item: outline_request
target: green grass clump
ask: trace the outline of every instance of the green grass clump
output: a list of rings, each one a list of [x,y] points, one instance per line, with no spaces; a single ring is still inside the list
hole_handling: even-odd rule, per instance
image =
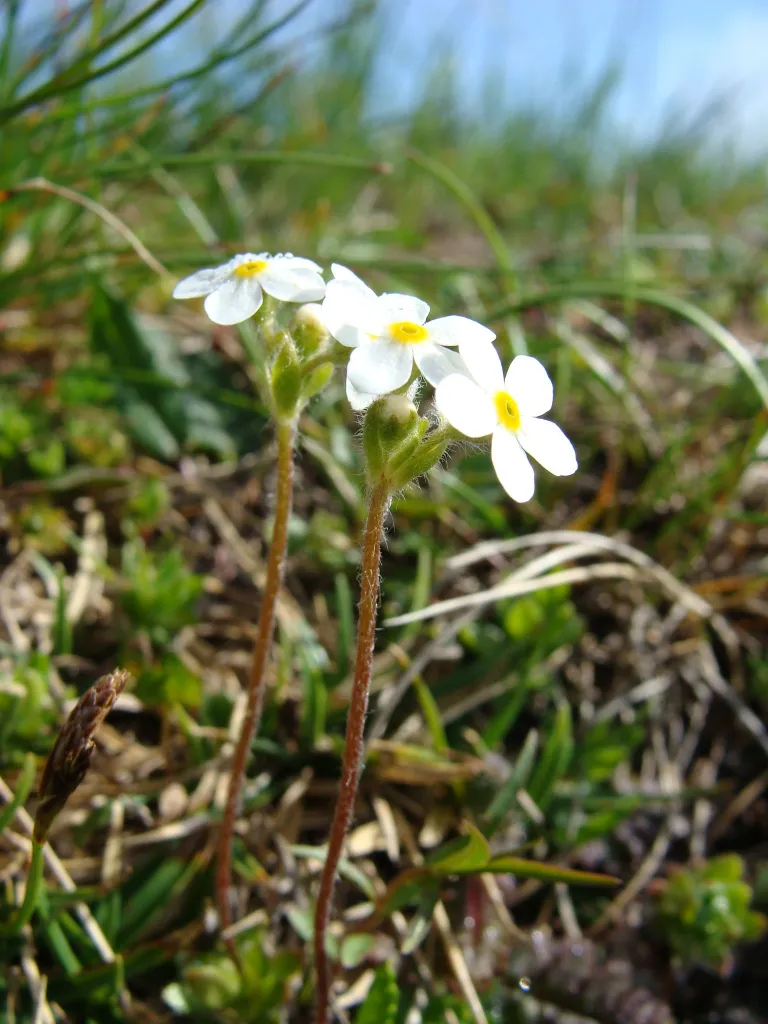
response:
[[[680,870],[668,882],[659,905],[659,918],[672,951],[686,964],[699,963],[714,967],[722,967],[731,959],[737,944],[746,941],[755,941],[765,934],[768,923],[762,914],[750,908],[753,898],[752,888],[744,879],[744,862],[738,855],[730,854],[717,857],[698,867]]]

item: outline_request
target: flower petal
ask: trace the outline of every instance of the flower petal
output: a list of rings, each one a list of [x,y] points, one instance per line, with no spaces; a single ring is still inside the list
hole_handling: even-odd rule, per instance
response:
[[[493,434],[491,446],[491,455],[494,468],[501,485],[510,497],[517,502],[527,502],[533,497],[535,486],[535,478],[533,468],[515,435],[502,426],[498,426]]]
[[[466,367],[458,353],[449,350],[440,345],[425,342],[412,345],[413,356],[421,373],[429,383],[436,387],[448,376],[452,374],[460,374],[469,377]]]
[[[366,294],[369,298],[373,299],[377,298],[376,293],[356,275],[346,267],[340,264],[333,263],[332,266],[333,279],[356,287],[362,293]]]
[[[462,374],[454,373],[445,378],[438,386],[435,393],[435,400],[437,407],[454,428],[469,437],[482,437],[491,433],[497,425],[498,420],[493,402],[487,393],[469,377]]]
[[[183,279],[174,287],[173,298],[182,299],[201,297],[207,295],[221,285],[228,276],[228,264],[219,267],[202,269]]]
[[[309,269],[294,268],[290,265],[293,258],[285,257],[277,257],[269,261],[266,268],[258,275],[258,279],[265,292],[280,301],[309,302],[321,300],[325,296],[326,286],[324,280],[316,271]]]
[[[346,395],[351,407],[355,411],[363,411],[376,400],[380,396],[359,390],[352,382],[348,373],[346,377]]]
[[[473,342],[468,343],[461,341],[459,345],[459,353],[472,376],[481,388],[490,395],[494,395],[503,388],[504,378],[500,359],[494,346],[489,344],[482,344],[478,345]]]
[[[348,375],[352,383],[358,390],[377,395],[382,395],[402,387],[410,377],[413,365],[413,357],[409,347],[384,341],[370,341],[362,344],[351,353],[348,368]]]
[[[526,355],[519,355],[513,359],[505,378],[505,387],[515,400],[523,416],[537,417],[546,413],[551,409],[553,402],[553,385],[543,364],[536,359]]]
[[[429,314],[429,305],[418,297],[396,293],[385,293],[378,298],[379,306],[383,321],[387,324],[394,322],[407,321],[423,325]]]
[[[323,269],[319,264],[307,258],[295,256],[293,254],[285,253],[274,257],[270,262],[280,261],[282,265],[294,270],[310,270],[321,274]]]
[[[261,306],[263,299],[262,288],[256,279],[230,279],[208,295],[204,304],[205,311],[212,321],[221,325],[233,325],[249,319]]]
[[[379,313],[377,297],[367,289],[361,290],[355,283],[339,279],[334,279],[328,283],[323,304],[324,316],[328,329],[335,338],[343,344],[351,348],[371,339],[371,335],[378,336],[383,328]]]
[[[463,343],[470,344],[489,344],[496,338],[495,333],[488,328],[477,322],[462,316],[452,315],[429,321],[426,325],[430,333],[430,340],[444,346],[456,346]]]
[[[525,416],[522,420],[521,426],[516,435],[522,447],[547,470],[557,476],[568,476],[576,472],[578,465],[574,447],[560,427],[551,421]]]

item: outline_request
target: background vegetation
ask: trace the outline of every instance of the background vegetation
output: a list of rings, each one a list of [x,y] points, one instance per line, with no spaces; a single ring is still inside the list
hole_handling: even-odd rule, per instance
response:
[[[382,620],[433,605],[430,617],[380,629],[367,770],[339,898],[334,954],[346,969],[339,1006],[358,1023],[563,1019],[570,1013],[604,1021],[761,1021],[765,1006],[766,819],[767,590],[766,173],[717,146],[722,111],[675,123],[642,148],[616,136],[606,118],[615,75],[573,96],[567,111],[489,109],[466,117],[449,71],[439,68],[410,113],[383,123],[366,112],[383,15],[372,6],[249,4],[225,39],[206,49],[199,38],[216,0],[61,3],[51,17],[34,3],[5,0],[0,48],[0,698],[0,1001],[7,1021],[308,1020],[311,900],[338,775],[355,611],[357,548],[364,498],[356,429],[339,380],[306,417],[276,672],[254,754],[237,854],[243,977],[219,949],[211,913],[211,856],[269,536],[271,440],[250,383],[250,331],[215,328],[197,308],[168,300],[175,278],[240,250],[285,250],[350,265],[380,290],[409,291],[495,326],[504,356],[530,350],[556,377],[556,415],[577,445],[582,469],[569,481],[540,478],[536,501],[519,508],[504,498],[485,453],[472,447],[395,504],[387,543]],[[137,679],[103,731],[96,766],[50,836],[72,886],[49,874],[45,909],[22,936],[6,930],[25,874],[23,806],[69,700],[118,663]],[[547,884],[569,867],[616,875],[619,891]],[[487,875],[489,848],[537,861],[535,879],[503,868]],[[88,907],[117,959],[94,945]],[[183,75],[169,53],[199,54]],[[302,30],[310,6],[323,24]]]

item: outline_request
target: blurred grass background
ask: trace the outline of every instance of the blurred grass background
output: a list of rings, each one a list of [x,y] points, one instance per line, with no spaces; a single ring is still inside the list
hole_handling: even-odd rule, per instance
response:
[[[385,105],[388,76],[413,75],[413,55],[391,43],[403,6],[384,3],[62,2],[4,1],[0,55],[0,525],[0,772],[8,788],[0,813],[0,924],[9,919],[24,875],[23,829],[14,811],[34,790],[35,759],[47,753],[67,702],[117,662],[132,670],[137,685],[111,718],[95,769],[51,836],[77,892],[50,883],[47,905],[28,936],[0,936],[0,997],[8,1021],[307,1020],[310,991],[308,948],[312,891],[338,774],[354,628],[359,530],[365,505],[355,423],[338,382],[307,411],[275,677],[253,761],[237,855],[239,938],[248,969],[242,978],[218,949],[210,912],[212,847],[270,530],[271,438],[251,383],[253,334],[213,327],[196,307],[169,302],[175,278],[243,250],[289,251],[351,266],[377,289],[419,293],[440,313],[461,312],[493,325],[504,359],[526,350],[544,361],[556,382],[556,416],[576,443],[582,469],[572,480],[539,479],[535,502],[513,507],[496,482],[486,453],[472,446],[395,502],[385,557],[382,620],[432,606],[427,617],[379,631],[369,762],[338,904],[344,923],[333,952],[346,969],[340,1005],[350,1020],[392,1022],[566,1020],[568,1012],[603,1021],[762,1021],[766,1005],[758,911],[768,903],[766,577],[768,539],[766,171],[759,148],[729,143],[731,109],[702,87],[702,103],[639,134],[616,125],[613,104],[623,78],[620,59],[594,77],[573,75],[553,104],[532,96],[508,103],[491,67],[468,104],[461,67],[450,60],[431,2],[421,8],[430,55],[401,109]],[[540,884],[569,867],[614,874],[626,885],[620,892]],[[514,851],[539,867],[491,874],[476,826],[497,853]],[[118,958],[106,965],[83,926],[75,901],[87,904]],[[461,833],[476,837],[417,876],[404,873]]]

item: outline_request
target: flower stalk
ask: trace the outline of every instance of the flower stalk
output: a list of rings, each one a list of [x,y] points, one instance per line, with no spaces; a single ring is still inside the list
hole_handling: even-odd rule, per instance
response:
[[[330,973],[326,948],[326,937],[330,917],[333,889],[345,839],[351,820],[364,758],[364,729],[371,678],[379,588],[379,570],[383,529],[390,498],[388,481],[383,479],[371,490],[361,557],[362,578],[356,655],[351,699],[349,707],[339,794],[329,836],[328,850],[321,877],[316,906],[314,939],[316,978],[316,1024],[329,1024]]]
[[[83,781],[90,766],[95,747],[95,735],[131,676],[125,671],[118,669],[101,678],[81,696],[66,720],[45,763],[38,790],[39,800],[35,816],[31,844],[31,856],[24,899],[12,925],[12,930],[17,933],[30,921],[39,903],[43,887],[44,848],[50,828],[72,794]]]
[[[246,711],[232,762],[227,799],[218,839],[216,874],[216,900],[221,930],[226,930],[232,923],[229,895],[232,872],[232,858],[235,824],[252,740],[260,720],[263,706],[266,675],[274,632],[277,602],[283,579],[288,535],[288,525],[292,507],[295,431],[295,424],[293,420],[277,422],[277,479],[273,534],[267,563],[265,585],[248,681]],[[229,942],[229,950],[235,959],[234,943]]]
[[[31,841],[31,858],[27,876],[25,893],[24,898],[12,926],[14,932],[19,932],[31,919],[39,901],[43,883],[43,868],[44,864],[43,851],[43,844],[34,837]]]

